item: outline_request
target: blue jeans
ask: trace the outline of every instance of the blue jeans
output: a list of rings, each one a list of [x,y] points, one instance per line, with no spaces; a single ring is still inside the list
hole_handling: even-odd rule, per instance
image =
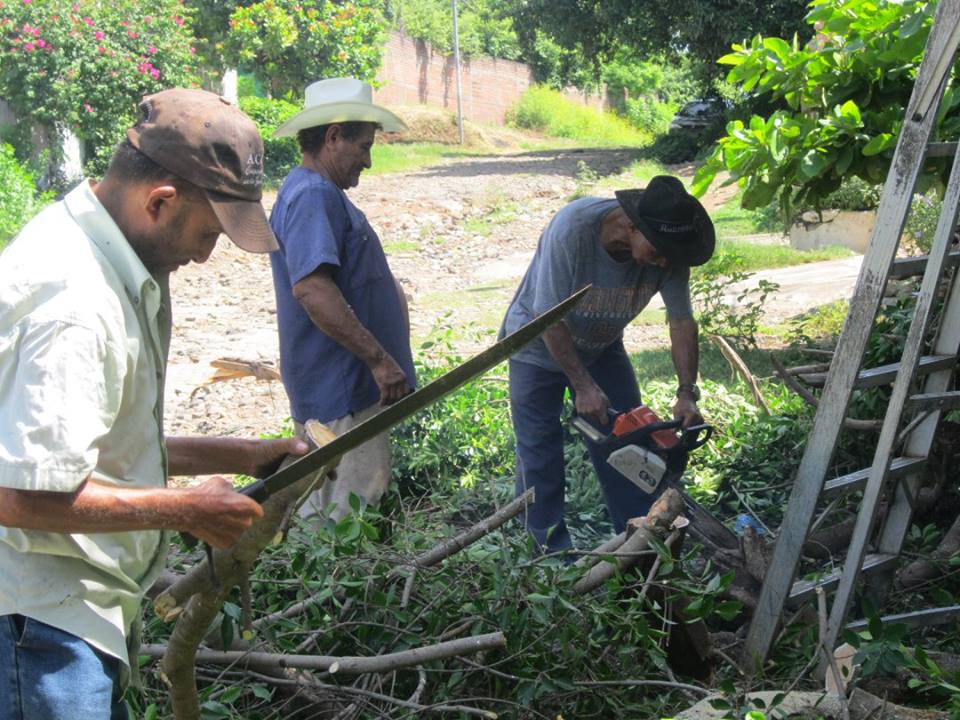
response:
[[[95,649],[80,638],[33,619],[18,615],[0,616],[0,720],[127,720],[128,716],[119,683],[120,661]]]
[[[548,371],[532,364],[510,360],[509,371],[511,415],[516,438],[517,456],[516,493],[520,494],[530,487],[535,487],[535,501],[524,516],[525,526],[545,552],[553,552],[573,547],[564,519],[566,485],[562,427],[560,420],[568,379],[564,373]],[[592,443],[587,442],[590,457],[599,479],[607,508],[617,533],[623,531],[629,519],[645,515],[654,499],[608,465],[604,454]],[[640,404],[640,395],[634,370],[621,341],[604,350],[603,354],[586,369],[609,399],[612,408],[622,412]]]

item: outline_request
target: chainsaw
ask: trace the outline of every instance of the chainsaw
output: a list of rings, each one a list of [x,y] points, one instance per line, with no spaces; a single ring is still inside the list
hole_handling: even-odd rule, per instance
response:
[[[701,424],[682,429],[682,420],[663,421],[647,406],[642,405],[622,413],[609,408],[612,428],[609,434],[605,434],[584,418],[577,416],[572,425],[605,454],[608,464],[648,494],[656,494],[662,482],[674,485],[682,476],[687,464],[689,453],[703,446],[712,437],[713,427],[708,424]]]
[[[684,491],[680,482],[687,465],[689,453],[701,447],[709,441],[713,433],[713,425],[701,424],[683,428],[681,420],[662,421],[649,407],[642,405],[624,412],[609,409],[612,430],[606,434],[584,418],[576,416],[571,424],[604,454],[608,464],[646,493],[657,496],[665,487],[672,487],[680,493],[691,523],[691,529],[699,540],[719,547],[736,548],[739,544],[736,535],[696,502]]]

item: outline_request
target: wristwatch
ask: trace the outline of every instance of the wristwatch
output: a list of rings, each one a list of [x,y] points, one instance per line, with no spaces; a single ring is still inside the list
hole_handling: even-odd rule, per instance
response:
[[[693,398],[695,403],[701,399],[701,393],[699,387],[694,383],[682,383],[677,387],[676,396],[679,397],[681,393],[689,393]]]

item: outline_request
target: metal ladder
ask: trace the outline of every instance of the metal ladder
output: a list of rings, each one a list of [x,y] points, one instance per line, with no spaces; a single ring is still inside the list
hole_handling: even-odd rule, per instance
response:
[[[956,264],[958,253],[948,253],[960,202],[960,164],[957,160],[957,143],[928,143],[960,42],[960,0],[940,0],[879,206],[877,219],[825,384],[745,644],[742,665],[751,672],[764,663],[774,640],[786,602],[799,602],[813,595],[818,587],[835,589],[824,646],[835,648],[861,574],[890,570],[897,560],[908,531],[922,467],[927,459],[942,411],[960,408],[960,392],[948,392],[960,349],[960,280],[952,282],[930,355],[921,355],[936,305],[937,293],[948,267]],[[815,581],[793,582],[818,501],[825,496],[864,490],[843,569]],[[871,467],[825,482],[846,412],[854,389],[893,382],[893,386]],[[894,261],[922,163],[927,156],[953,156],[954,162],[932,248],[926,260]],[[859,371],[888,278],[916,274],[924,264],[923,279],[900,363]],[[960,605],[911,615],[907,622],[939,621],[960,612]],[[881,500],[895,482],[896,486],[884,517],[880,517]]]

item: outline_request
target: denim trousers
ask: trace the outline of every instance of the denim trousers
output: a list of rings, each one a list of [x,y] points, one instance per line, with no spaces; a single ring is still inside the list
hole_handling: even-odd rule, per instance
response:
[[[18,615],[0,616],[0,720],[127,720],[128,714],[119,683],[120,661],[95,649],[80,638],[33,619]]]
[[[566,479],[564,458],[563,431],[560,418],[569,381],[564,373],[550,371],[529,363],[511,360],[509,364],[509,380],[511,415],[515,433],[517,458],[516,493],[520,495],[531,487],[535,488],[535,500],[524,516],[525,526],[545,553],[572,548],[572,542],[564,520]],[[612,468],[596,445],[587,441],[588,453],[600,482],[605,502],[616,532],[623,532],[628,520],[646,514],[654,499]],[[611,408],[621,411],[632,409],[640,403],[640,394],[634,370],[621,341],[610,346],[586,369],[609,399]]]

